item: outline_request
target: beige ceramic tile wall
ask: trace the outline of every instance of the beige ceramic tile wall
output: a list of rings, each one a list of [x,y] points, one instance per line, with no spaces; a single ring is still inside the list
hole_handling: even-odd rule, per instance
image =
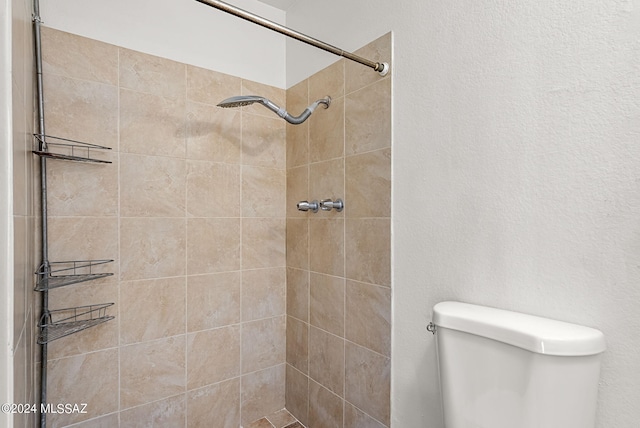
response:
[[[286,408],[310,428],[331,427],[348,428],[363,427],[388,427],[390,423],[390,321],[391,299],[390,274],[391,77],[382,77],[362,65],[342,60],[287,90],[288,111],[298,112],[315,99],[330,95],[333,100],[328,110],[318,109],[304,125],[287,127],[287,330]],[[295,209],[297,201],[343,198],[346,206],[343,212],[300,212]],[[391,58],[391,35],[387,34],[356,52],[365,57],[389,62]]]
[[[34,80],[33,41],[31,21],[31,5],[27,2],[14,0],[12,6],[12,32],[11,37],[12,65],[12,84],[13,166],[14,170],[13,181],[14,265],[14,370],[13,391],[15,403],[35,403],[38,393],[35,380],[37,348],[35,344],[36,305],[35,280],[33,273],[37,264],[37,242],[36,237],[37,205],[34,187],[38,182],[36,175],[39,161],[32,155],[33,144]],[[35,414],[14,414],[14,427],[28,427],[35,426]]]
[[[262,94],[283,105],[286,91],[45,28],[43,32],[47,124],[49,133],[114,148],[103,156],[114,162],[108,165],[49,161],[50,260],[115,258],[108,268],[115,276],[50,291],[52,309],[106,302],[116,302],[110,313],[117,316],[114,321],[50,343],[49,402],[87,402],[88,414],[49,415],[50,427],[71,425],[87,427],[204,426],[237,427],[284,407],[285,382],[286,270],[285,247],[286,131],[284,122],[264,108],[220,109],[215,104],[229,96],[251,93]]]

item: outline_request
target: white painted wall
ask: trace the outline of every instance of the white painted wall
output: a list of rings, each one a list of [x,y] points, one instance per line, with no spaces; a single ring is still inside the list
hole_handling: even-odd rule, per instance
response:
[[[506,1],[404,1],[401,8],[391,2],[365,0],[312,2],[303,0],[287,12],[287,24],[350,50],[389,30],[394,30],[393,221],[393,288],[392,427],[441,428],[433,339],[424,332],[434,303],[448,298],[522,311],[597,327],[605,333],[609,347],[604,358],[598,413],[598,428],[633,427],[640,421],[640,269],[640,4],[639,0]],[[289,86],[329,62],[310,51],[293,54],[289,44],[287,75]]]
[[[12,102],[11,91],[12,87],[11,64],[12,5],[10,0],[0,0],[0,404],[13,402],[13,310],[14,306],[13,255],[13,198],[12,194],[13,182],[12,161],[13,157],[12,130]],[[13,419],[11,414],[0,412],[0,426],[9,428],[13,427]]]
[[[76,0],[41,0],[41,14],[44,25],[54,28],[116,45],[241,77],[281,88],[285,87],[285,41],[283,36],[193,0],[120,0],[98,1]],[[255,0],[228,0],[229,3],[278,23],[284,24],[285,12]]]

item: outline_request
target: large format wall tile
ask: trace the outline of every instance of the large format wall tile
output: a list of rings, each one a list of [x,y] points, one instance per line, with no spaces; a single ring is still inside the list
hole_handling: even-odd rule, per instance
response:
[[[240,322],[241,272],[223,273],[191,276],[187,276],[187,331],[192,332],[230,325]]]
[[[177,428],[185,426],[186,410],[186,397],[184,393],[176,396],[127,410],[123,411],[120,416],[120,428],[150,428],[162,426]]]
[[[241,213],[240,206],[241,191],[240,180],[240,166],[228,164],[199,161],[188,161],[187,190],[187,216],[192,217],[239,217]]]
[[[286,367],[286,390],[285,394],[286,404],[286,408],[301,422],[308,426],[309,397],[309,377],[287,364]]]
[[[184,158],[186,154],[185,115],[185,99],[166,98],[159,95],[144,93],[121,89],[120,94],[120,148],[121,152]]]
[[[113,217],[50,217],[48,221],[49,237],[49,256],[52,261],[91,260],[117,259],[118,250],[117,235],[117,218]],[[93,272],[116,272],[118,266],[117,262],[113,263],[97,266]]]
[[[48,211],[50,216],[118,216],[118,174],[117,157],[115,153],[105,152],[100,158],[111,160],[114,164],[94,164],[63,162],[47,162],[47,182],[48,190],[47,195]]]
[[[117,149],[118,145],[118,89],[112,85],[52,75],[44,75],[44,85],[47,90],[44,94],[45,114],[47,121],[47,131],[49,135]]]
[[[286,187],[286,170],[248,166],[242,166],[242,217],[275,217],[284,218],[286,213],[286,206],[285,208],[286,197],[282,189]]]
[[[350,93],[373,83],[383,80],[391,80],[391,71],[385,77],[381,77],[378,73],[372,72],[370,68],[365,67],[353,61],[345,61],[345,89],[346,93]],[[391,63],[392,53],[392,33],[389,32],[354,52],[356,54],[374,61],[387,62],[390,66],[390,70],[394,69]],[[391,100],[389,96],[388,98],[379,100],[382,103],[390,105]]]
[[[303,321],[308,321],[309,305],[309,272],[304,270],[289,268],[287,268],[287,292],[286,296],[287,302],[287,314]]]
[[[238,77],[194,66],[187,65],[187,97],[189,100],[212,105],[216,105],[224,99],[241,94],[242,79]]]
[[[309,212],[301,211],[297,209],[298,202],[305,201],[311,202],[314,199],[310,196],[309,187],[309,169],[307,165],[304,166],[288,169],[286,173],[286,179],[287,183],[286,192],[286,216],[289,218],[294,217],[301,218],[309,216]]]
[[[344,69],[346,60],[342,59],[309,77],[308,81],[309,91],[309,99],[313,101],[327,96],[328,95],[333,99],[337,99],[345,95],[345,80]]]
[[[385,425],[376,420],[348,402],[345,402],[344,415],[344,428],[385,428]]]
[[[187,252],[188,256],[187,263],[187,270],[190,275],[239,270],[240,266],[240,219],[232,218],[194,218],[187,221]]]
[[[119,307],[120,329],[120,344],[126,344],[149,341],[185,333],[185,277],[135,281],[124,281],[120,283],[120,303]]]
[[[43,74],[53,74],[113,85],[118,85],[118,47],[65,32],[48,28],[41,26],[42,36]]]
[[[122,217],[184,217],[186,203],[184,190],[186,185],[186,165],[184,160],[174,158],[154,156],[147,156],[123,153],[120,157],[120,209]]]
[[[360,346],[346,342],[345,355],[345,399],[388,426],[390,422],[390,359]]]
[[[185,355],[185,335],[149,342],[125,346],[120,349],[120,406],[122,410],[185,392],[186,386],[185,366],[186,362]]]
[[[118,283],[114,277],[108,277],[104,279],[62,287],[49,291],[49,308],[53,310],[78,307],[95,304],[116,303],[107,309],[106,315],[117,316],[119,306]],[[110,321],[80,332],[74,335],[61,338],[49,343],[47,356],[49,360],[112,348],[118,346],[118,322]],[[65,312],[63,316],[71,316],[72,312]]]
[[[286,320],[284,315],[277,317],[244,323],[242,330],[242,372],[247,373],[267,368],[278,364],[285,361],[286,345]]]
[[[309,427],[329,427],[342,428],[343,424],[343,402],[342,398],[336,395],[316,382],[310,380],[309,393]]]
[[[237,428],[240,424],[240,378],[235,378],[230,380],[222,382],[199,389],[193,390],[187,393],[188,400],[187,421],[188,428],[210,428],[213,426],[221,428]]]
[[[285,258],[286,249],[285,222],[285,218],[244,218],[242,222],[242,269],[253,269],[271,267],[284,267],[286,262]]]
[[[279,365],[255,372],[247,374],[242,377],[242,389],[241,393],[242,401],[242,423],[245,425],[265,415],[268,415],[283,408],[285,400],[285,364],[279,364]]]
[[[344,97],[332,100],[330,107],[326,110],[321,106],[317,108],[314,114],[308,119],[309,123],[309,154],[310,162],[315,162],[342,157],[344,154],[345,130]]]
[[[286,264],[288,267],[302,269],[309,269],[309,221],[306,219],[288,218],[286,222]]]
[[[29,295],[25,285],[29,283],[27,280],[32,275],[26,271],[30,270],[31,266],[27,266],[28,262],[27,231],[28,223],[25,217],[19,216],[14,216],[13,224],[14,230],[13,255],[14,253],[14,282],[9,286],[13,287],[13,307],[14,309],[12,326],[14,335],[13,346],[17,344],[24,326],[29,306]]]
[[[112,428],[118,426],[119,422],[119,413],[115,412],[104,416],[92,419],[82,422],[73,425],[73,428]],[[28,426],[35,426],[35,421],[34,424]]]
[[[319,162],[311,164],[309,168],[309,194],[321,201],[327,199],[335,200],[340,199],[345,200],[345,162],[344,157],[332,160]],[[334,217],[343,217],[345,214],[344,210],[339,212],[336,209],[329,212],[322,212],[323,217],[333,218]]]
[[[286,320],[286,362],[291,365],[303,373],[308,374],[308,363],[309,325],[306,323],[290,316]]]
[[[35,188],[33,184],[35,180],[34,165],[36,158],[33,154],[34,144],[33,130],[31,125],[33,121],[27,118],[27,111],[33,111],[32,107],[27,108],[23,97],[12,97],[12,113],[13,117],[12,132],[13,182],[13,216],[32,216],[32,211],[34,208],[34,200],[33,200]],[[17,93],[15,83],[13,93]]]
[[[391,149],[386,149],[346,157],[346,172],[345,199],[349,201],[349,209],[344,212],[347,217],[390,217],[391,211],[390,197],[391,193]]]
[[[121,280],[145,279],[177,276],[185,274],[186,228],[186,219],[148,218],[121,218],[120,228]]]
[[[120,50],[119,83],[121,87],[141,92],[149,93],[171,98],[184,98],[186,93],[186,65],[167,59],[143,53],[121,48]]]
[[[391,344],[391,290],[385,287],[351,281],[347,281],[346,291],[345,338],[384,355],[390,356]]]
[[[239,164],[241,159],[241,124],[242,114],[236,109],[226,109],[188,101],[187,106],[186,127],[185,131],[188,159]]]
[[[310,242],[309,255],[310,259],[309,266],[310,270],[316,272],[339,276],[344,276],[345,269],[344,244],[344,233],[345,228],[343,219],[314,219],[309,220],[309,244]]]
[[[286,97],[285,91],[282,89],[260,83],[242,79],[242,91],[241,95],[257,95],[268,99],[280,107],[285,107]],[[276,117],[273,112],[261,105],[254,104],[248,106],[242,107],[243,111],[253,114],[266,116],[271,118]]]
[[[346,251],[346,274],[347,278],[375,284],[390,286],[390,219],[385,219],[375,218],[371,219],[347,219],[345,229]]]
[[[113,349],[50,361],[48,365],[48,403],[87,403],[87,413],[62,413],[49,415],[51,426],[60,427],[73,423],[107,414],[118,410],[117,394],[118,386],[118,351]],[[55,401],[51,400],[55,396]]]
[[[341,338],[321,330],[312,326],[309,331],[309,377],[323,385],[339,396],[343,397],[344,381],[345,359],[345,341]]]
[[[280,169],[285,169],[286,165],[286,155],[285,124],[286,122],[274,115],[267,117],[259,115],[243,113],[242,130],[242,163],[245,165],[259,166]],[[267,112],[270,111],[260,107]]]
[[[27,314],[34,298],[31,292],[35,286],[36,279],[33,271],[35,266],[34,260],[36,251],[34,250],[35,239],[33,239],[33,224],[36,219],[20,216],[13,216],[13,233],[14,281],[12,285],[14,290],[14,312],[13,316],[15,321],[22,320],[14,325],[14,340],[18,339],[23,326],[24,318]]]
[[[236,377],[240,374],[240,329],[237,325],[188,334],[187,339],[187,389],[194,389]]]
[[[311,325],[315,326],[344,338],[345,320],[345,282],[344,278],[313,273],[310,273],[310,321]]]
[[[380,100],[390,99],[391,79],[384,79],[360,90],[347,95],[345,103],[345,150],[347,155],[366,152],[391,146],[391,104],[382,102]]]
[[[251,270],[244,270],[242,273],[242,321],[249,321],[283,315],[286,313],[286,269],[283,267],[275,268]]]
[[[286,123],[286,164],[287,168],[292,168],[298,166],[305,165],[309,163],[308,154],[308,120],[301,124],[295,125]],[[309,105],[308,96],[308,84],[306,79],[290,88],[286,92],[286,107],[292,111],[302,111]]]

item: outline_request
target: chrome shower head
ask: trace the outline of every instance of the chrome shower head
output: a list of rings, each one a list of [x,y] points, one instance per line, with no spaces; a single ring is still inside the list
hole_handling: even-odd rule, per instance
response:
[[[258,102],[264,103],[265,99],[263,97],[255,96],[236,96],[225,99],[217,105],[224,108],[229,108],[246,106]]]
[[[323,104],[324,108],[328,108],[331,102],[331,98],[328,95],[326,98],[318,100],[309,106],[298,116],[291,116],[285,109],[280,107],[268,99],[258,96],[250,95],[248,96],[236,96],[228,98],[218,104],[219,107],[228,108],[247,106],[255,103],[259,103],[266,107],[291,124],[301,124],[312,114],[319,104]]]

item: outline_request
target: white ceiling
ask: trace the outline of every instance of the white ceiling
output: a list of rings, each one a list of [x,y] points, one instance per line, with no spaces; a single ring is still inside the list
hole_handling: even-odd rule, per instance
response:
[[[261,1],[261,2],[277,8],[285,11],[291,7],[296,0],[258,0]]]

